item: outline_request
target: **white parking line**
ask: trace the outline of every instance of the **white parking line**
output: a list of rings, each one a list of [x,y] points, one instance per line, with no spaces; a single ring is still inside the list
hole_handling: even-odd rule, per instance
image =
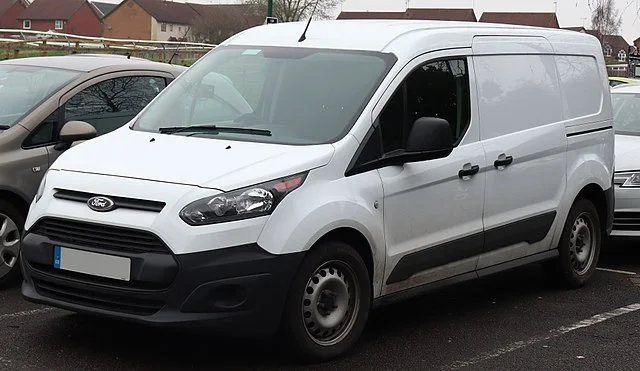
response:
[[[0,315],[0,321],[4,320],[34,315],[48,312],[54,310],[54,308],[48,307],[44,308],[31,310]],[[1,362],[1,357],[0,360]]]
[[[634,275],[638,274],[634,272],[620,270],[605,268],[598,267],[595,269],[602,271],[614,273],[624,274],[629,275]]]
[[[545,336],[539,336],[526,340],[518,341],[501,348],[495,350],[469,359],[464,361],[457,361],[445,368],[448,369],[457,369],[467,367],[526,347],[534,344],[552,339],[581,328],[585,328],[594,325],[612,318],[640,310],[640,303],[636,303],[625,307],[619,308],[609,312],[599,314],[566,327],[565,326],[551,330],[549,334]]]

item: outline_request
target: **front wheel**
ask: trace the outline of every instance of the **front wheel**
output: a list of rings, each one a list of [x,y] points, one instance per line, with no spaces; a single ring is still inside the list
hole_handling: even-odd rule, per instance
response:
[[[368,270],[360,255],[349,245],[339,242],[327,242],[310,251],[293,281],[285,308],[283,320],[283,331],[289,345],[303,361],[325,361],[341,355],[350,349],[360,336],[367,321],[371,300],[371,287]]]
[[[597,265],[601,248],[602,238],[602,232],[599,214],[592,202],[586,199],[579,199],[573,206],[569,213],[559,245],[559,258],[551,263],[549,267],[559,283],[568,288],[577,288],[586,284],[593,274]]]
[[[0,288],[11,286],[18,281],[20,274],[19,260],[20,256],[21,235],[24,224],[24,217],[13,205],[3,200],[0,200]]]

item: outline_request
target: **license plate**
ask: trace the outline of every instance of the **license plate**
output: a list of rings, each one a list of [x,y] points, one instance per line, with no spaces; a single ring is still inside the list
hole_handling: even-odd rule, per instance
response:
[[[126,281],[130,281],[131,263],[129,258],[114,256],[67,248],[60,246],[54,246],[54,268],[69,271],[119,280]]]

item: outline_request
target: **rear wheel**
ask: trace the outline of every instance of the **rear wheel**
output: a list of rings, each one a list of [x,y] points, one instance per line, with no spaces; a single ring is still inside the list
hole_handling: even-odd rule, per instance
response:
[[[282,329],[290,347],[294,350],[299,358],[305,361],[324,361],[341,355],[350,349],[360,336],[367,321],[371,300],[371,288],[368,271],[364,262],[358,253],[348,245],[340,242],[327,242],[309,252],[293,282],[285,308]]]
[[[19,264],[21,241],[21,236],[24,225],[24,217],[12,204],[0,199],[0,289],[9,286],[17,282],[20,276],[20,269]]]
[[[586,284],[595,271],[599,258],[602,241],[602,230],[598,212],[592,202],[586,199],[581,199],[575,202],[568,216],[559,245],[559,258],[549,263],[550,271],[561,285],[570,288],[577,288]]]

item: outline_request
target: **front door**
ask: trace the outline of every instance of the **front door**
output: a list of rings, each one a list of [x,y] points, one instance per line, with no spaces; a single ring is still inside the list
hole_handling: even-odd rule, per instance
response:
[[[415,120],[421,117],[436,117],[446,119],[450,124],[456,147],[447,158],[387,167],[379,169],[384,191],[384,218],[387,252],[386,285],[383,290],[385,294],[467,273],[473,274],[484,241],[482,216],[483,212],[486,162],[482,146],[479,140],[478,122],[475,113],[475,102],[472,96],[472,67],[467,57],[468,50],[458,50],[459,54],[430,54],[407,68],[412,72],[399,85],[378,116],[377,123],[381,129],[384,152],[388,153],[403,149],[411,126]]]

